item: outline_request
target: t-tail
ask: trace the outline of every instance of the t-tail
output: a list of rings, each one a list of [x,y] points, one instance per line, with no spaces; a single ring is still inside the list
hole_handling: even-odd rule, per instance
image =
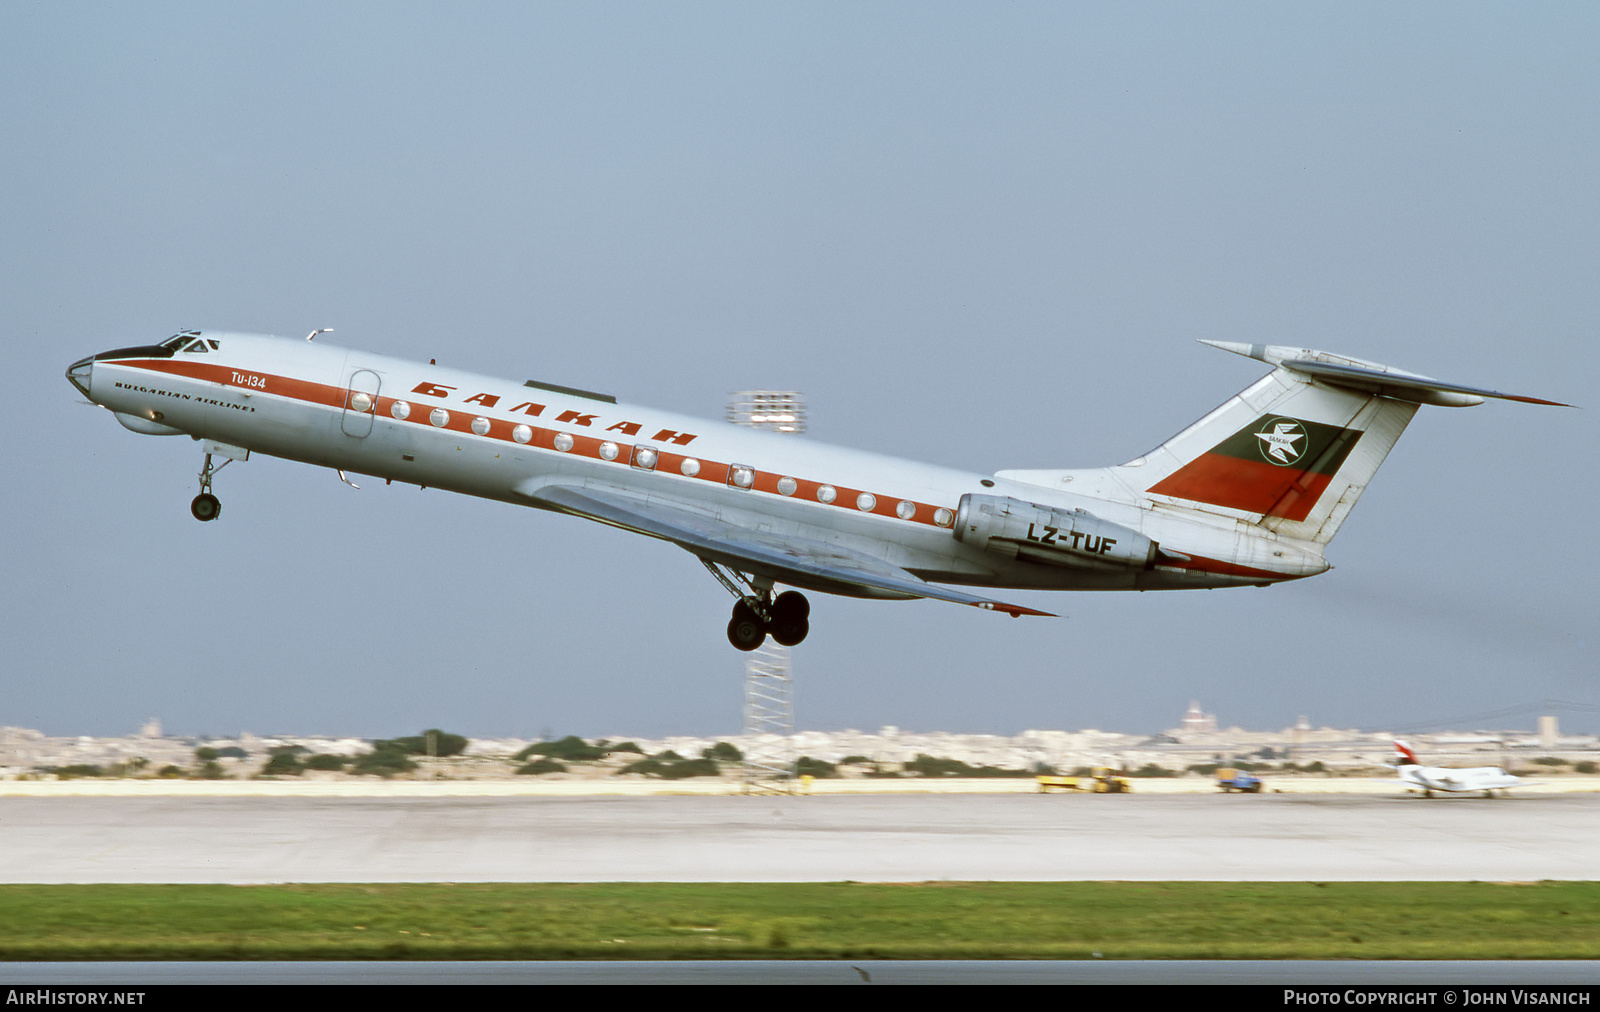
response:
[[[1331,540],[1421,404],[1465,407],[1493,398],[1560,406],[1557,402],[1448,383],[1371,362],[1310,349],[1205,341],[1209,345],[1273,365],[1275,370],[1142,458],[1111,470],[1120,481],[1157,502],[1248,520],[1288,537],[1324,544]]]

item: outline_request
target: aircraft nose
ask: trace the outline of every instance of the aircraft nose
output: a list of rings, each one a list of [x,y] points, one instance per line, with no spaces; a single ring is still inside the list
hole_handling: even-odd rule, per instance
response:
[[[88,398],[92,399],[91,391],[92,385],[92,376],[94,357],[90,355],[74,363],[66,370],[66,378]]]

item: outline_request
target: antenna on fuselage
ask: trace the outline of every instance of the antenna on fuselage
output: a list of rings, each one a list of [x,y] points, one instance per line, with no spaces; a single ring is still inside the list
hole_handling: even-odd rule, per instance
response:
[[[324,333],[333,332],[334,328],[321,328],[312,331],[306,338],[308,342],[312,341],[319,334]]]

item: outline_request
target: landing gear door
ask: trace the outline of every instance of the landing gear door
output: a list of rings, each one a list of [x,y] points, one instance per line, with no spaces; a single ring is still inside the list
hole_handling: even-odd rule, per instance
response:
[[[371,433],[381,382],[377,373],[365,369],[355,371],[351,376],[345,394],[344,410],[341,421],[342,431],[347,435],[362,439]]]

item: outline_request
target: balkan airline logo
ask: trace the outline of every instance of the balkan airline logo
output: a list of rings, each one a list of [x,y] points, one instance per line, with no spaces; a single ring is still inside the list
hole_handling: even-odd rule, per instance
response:
[[[1257,448],[1265,459],[1272,463],[1285,466],[1295,464],[1303,457],[1309,445],[1309,441],[1305,427],[1296,420],[1288,418],[1276,418],[1267,422],[1255,431],[1259,442]]]
[[[1284,416],[1261,416],[1148,489],[1152,493],[1295,521],[1305,520],[1363,433],[1359,430]]]

